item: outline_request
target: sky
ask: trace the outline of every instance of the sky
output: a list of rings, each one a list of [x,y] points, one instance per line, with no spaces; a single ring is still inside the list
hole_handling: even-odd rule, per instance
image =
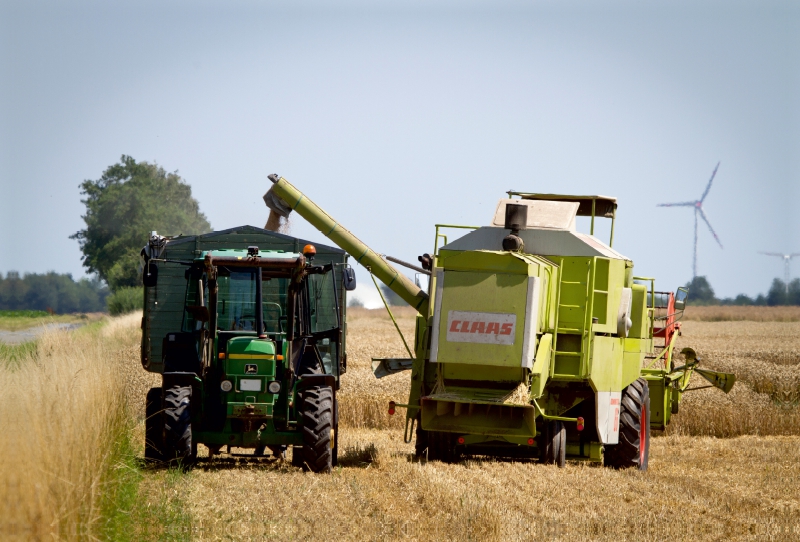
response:
[[[800,252],[800,5],[793,2],[678,1],[444,2],[252,2],[12,2],[0,2],[0,271],[85,273],[78,243],[68,237],[83,227],[80,182],[97,178],[124,154],[178,172],[189,184],[214,229],[264,224],[268,213],[261,198],[274,171],[289,180],[376,251],[410,261],[433,249],[434,223],[489,225],[497,201],[508,190],[617,196],[620,203],[613,247],[634,261],[636,274],[656,277],[659,289],[674,289],[692,278],[693,210],[658,208],[657,203],[699,199],[717,162],[722,163],[703,207],[725,248],[720,248],[702,223],[699,232],[698,274],[707,276],[719,297],[766,292],[773,277],[783,277],[782,262],[757,251]],[[371,307],[380,302],[367,273],[359,268],[356,295]],[[293,217],[291,235],[328,242],[299,217]],[[792,276],[800,276],[800,259],[796,259]]]

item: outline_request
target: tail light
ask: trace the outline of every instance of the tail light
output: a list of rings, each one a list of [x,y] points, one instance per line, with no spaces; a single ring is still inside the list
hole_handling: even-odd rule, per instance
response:
[[[535,440],[533,438],[529,438],[527,441],[527,444],[531,446],[535,444]]]
[[[463,436],[460,437],[459,436],[457,440],[458,444],[463,445],[465,442],[465,440]]]
[[[577,429],[578,431],[582,431],[584,428],[584,418],[582,417],[578,417],[577,420]]]
[[[390,401],[389,404],[388,414],[390,415],[394,415],[395,414],[396,404],[394,401]]]

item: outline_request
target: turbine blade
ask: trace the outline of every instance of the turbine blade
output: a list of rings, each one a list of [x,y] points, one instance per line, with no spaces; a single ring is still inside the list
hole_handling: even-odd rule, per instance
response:
[[[780,253],[770,252],[765,252],[761,251],[758,253],[765,255],[771,256],[784,257],[784,254]]]
[[[667,203],[657,204],[657,206],[662,207],[670,207],[683,206],[694,207],[696,203],[697,202],[682,202],[678,203]]]
[[[796,257],[800,256],[800,253],[793,253],[789,255],[789,257],[790,259]]]
[[[701,217],[708,227],[710,231],[721,248],[724,248],[722,244],[710,223],[701,207],[696,208],[699,213]]]
[[[720,162],[718,162],[712,173],[712,175],[710,179],[704,192],[699,201],[702,203],[706,197],[710,190],[713,181],[717,172]]]

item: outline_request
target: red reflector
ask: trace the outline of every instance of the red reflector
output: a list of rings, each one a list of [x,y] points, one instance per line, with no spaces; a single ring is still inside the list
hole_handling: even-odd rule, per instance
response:
[[[459,445],[460,444],[464,444],[465,442],[465,441],[464,437],[458,437],[457,441]]]
[[[395,413],[396,404],[394,401],[390,401],[389,403],[389,407],[388,411],[389,415],[394,415]]]
[[[533,445],[535,444],[535,440],[533,438],[529,438],[527,441],[528,446],[529,445]]]
[[[577,429],[578,431],[582,431],[584,428],[584,418],[582,417],[578,417],[577,420]]]

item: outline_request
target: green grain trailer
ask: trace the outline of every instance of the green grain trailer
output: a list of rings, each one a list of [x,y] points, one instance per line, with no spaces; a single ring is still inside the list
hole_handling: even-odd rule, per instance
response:
[[[253,227],[245,226],[198,236],[166,238],[153,233],[142,253],[145,294],[141,356],[145,370],[162,374],[162,387],[150,389],[146,399],[147,410],[145,458],[152,461],[194,461],[198,442],[206,445],[212,455],[232,447],[251,448],[259,456],[268,448],[281,456],[288,445],[294,446],[293,462],[317,472],[329,470],[336,463],[338,414],[336,395],[340,377],[346,368],[345,337],[345,290],[356,286],[344,251]]]
[[[413,358],[373,360],[376,377],[411,368],[411,393],[407,404],[390,404],[390,408],[407,407],[405,438],[408,443],[416,435],[416,454],[451,462],[463,454],[528,457],[563,466],[566,458],[602,461],[608,466],[647,469],[650,429],[665,429],[694,370],[728,392],[735,377],[701,370],[693,351],[685,349],[686,364],[675,366],[673,352],[680,327],[678,320],[688,293],[680,288],[677,294],[656,292],[653,279],[633,275],[633,262],[612,248],[617,200],[602,196],[570,196],[513,192],[499,202],[491,222],[449,243],[440,230],[459,226],[436,225],[434,252],[421,256],[419,272],[429,275],[428,291],[421,289],[352,235],[282,177],[272,176],[272,195],[283,200],[282,209],[294,209],[418,310]],[[593,236],[596,218],[611,219],[611,240],[606,244]],[[576,230],[578,216],[591,217],[591,232],[587,235]]]

